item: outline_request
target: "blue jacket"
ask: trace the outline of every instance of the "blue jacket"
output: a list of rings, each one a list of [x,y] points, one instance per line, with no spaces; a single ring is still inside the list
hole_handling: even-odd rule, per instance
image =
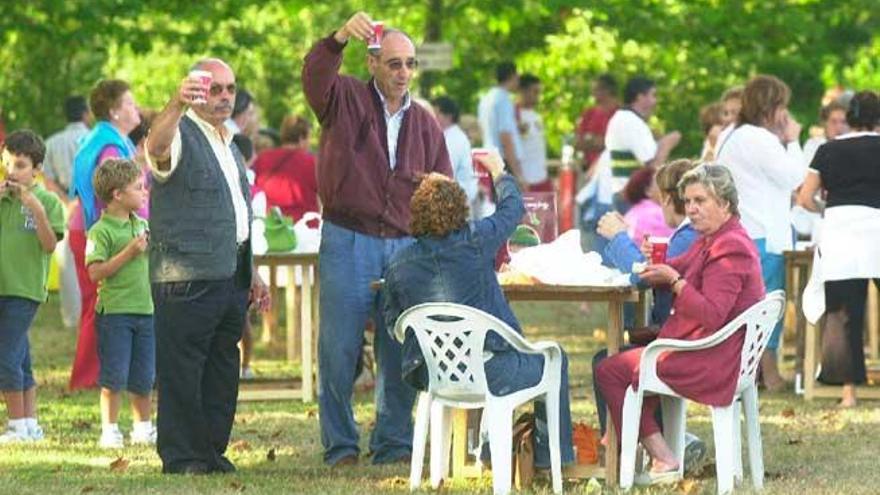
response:
[[[606,259],[610,260],[613,266],[625,273],[631,272],[632,264],[636,262],[644,262],[645,258],[640,250],[625,232],[620,232],[607,244],[604,251]],[[699,236],[689,222],[677,228],[670,239],[667,254],[670,259],[685,253]],[[654,302],[651,312],[651,325],[662,326],[669,316],[673,300],[673,293],[667,288],[656,288],[654,292]],[[646,287],[637,274],[631,274],[630,278],[631,284]]]
[[[496,184],[497,208],[494,214],[481,220],[473,222],[443,238],[420,237],[411,245],[394,254],[386,271],[384,291],[384,312],[387,330],[392,333],[398,316],[406,309],[425,302],[451,302],[467,305],[494,315],[521,334],[521,328],[500,287],[494,268],[496,253],[512,234],[525,212],[521,194],[513,176],[503,175]],[[410,332],[404,341],[402,359],[403,378],[414,387],[424,390],[427,386],[427,376],[422,355],[415,337]],[[491,332],[486,337],[485,349],[494,352],[510,350],[510,346],[498,335]]]

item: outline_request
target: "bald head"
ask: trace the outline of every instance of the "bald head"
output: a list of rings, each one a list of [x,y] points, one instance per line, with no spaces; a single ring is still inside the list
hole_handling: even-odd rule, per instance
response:
[[[408,90],[410,82],[417,67],[417,62],[415,56],[415,47],[410,37],[400,30],[387,29],[384,34],[378,51],[367,56],[368,69],[375,80],[377,87],[392,107],[397,107],[402,101]]]

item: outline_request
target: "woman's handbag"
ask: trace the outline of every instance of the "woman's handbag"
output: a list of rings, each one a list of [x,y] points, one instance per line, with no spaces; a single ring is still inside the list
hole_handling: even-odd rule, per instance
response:
[[[267,252],[272,253],[284,253],[293,251],[296,248],[297,240],[292,219],[283,215],[278,207],[274,207],[269,210],[265,222],[265,236],[267,243]]]

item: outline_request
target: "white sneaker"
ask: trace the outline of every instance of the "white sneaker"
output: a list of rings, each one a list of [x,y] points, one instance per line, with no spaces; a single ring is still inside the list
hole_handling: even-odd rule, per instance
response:
[[[0,444],[6,444],[28,442],[32,440],[26,429],[23,431],[12,428],[8,428],[4,433],[0,434]]]
[[[143,432],[132,431],[130,434],[130,445],[156,445],[157,431],[155,426],[151,426],[150,430]]]
[[[119,449],[124,448],[124,439],[123,435],[119,430],[113,431],[103,432],[98,443],[99,447],[103,449]]]
[[[28,434],[32,441],[39,441],[44,439],[44,434],[43,430],[40,425],[36,425],[36,426],[28,428]]]

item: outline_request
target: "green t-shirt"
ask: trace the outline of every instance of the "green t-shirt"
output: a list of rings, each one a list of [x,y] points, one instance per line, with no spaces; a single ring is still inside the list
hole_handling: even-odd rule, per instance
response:
[[[98,299],[95,311],[102,314],[127,314],[150,315],[154,313],[150,286],[148,253],[144,252],[124,264],[115,274],[100,281],[98,285]],[[105,212],[97,222],[89,229],[86,250],[86,265],[96,262],[108,261],[121,251],[135,238],[147,230],[147,222],[133,213],[127,221],[110,215]]]
[[[22,297],[41,303],[46,301],[48,295],[47,284],[51,254],[44,251],[37,234],[35,219],[31,211],[23,206],[19,198],[7,192],[0,197],[0,296]],[[64,233],[64,216],[62,203],[55,194],[45,189],[42,185],[36,184],[30,190],[43,206],[52,229],[60,240]]]

